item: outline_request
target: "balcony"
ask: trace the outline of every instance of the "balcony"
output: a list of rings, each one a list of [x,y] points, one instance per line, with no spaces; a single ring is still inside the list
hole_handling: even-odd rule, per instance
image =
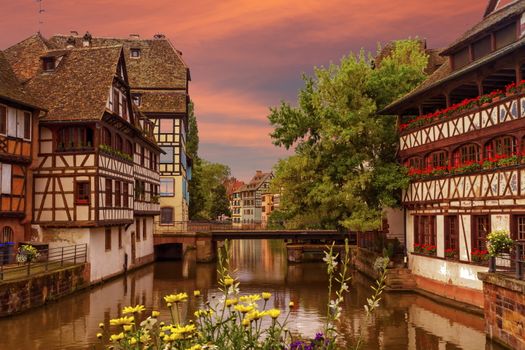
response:
[[[420,116],[400,126],[400,148],[402,152],[407,150],[468,133],[523,118],[525,114],[525,83],[517,86],[507,88],[506,93],[500,90],[494,91],[490,94],[467,100],[431,114]]]

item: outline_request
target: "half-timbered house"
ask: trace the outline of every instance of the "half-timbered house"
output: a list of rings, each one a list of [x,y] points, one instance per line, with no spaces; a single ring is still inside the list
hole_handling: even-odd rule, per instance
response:
[[[18,80],[3,53],[0,50],[0,244],[15,244],[22,241],[28,241],[32,239],[31,230],[32,208],[32,168],[35,164],[36,134],[38,118],[41,108],[35,98],[26,91]]]
[[[40,238],[51,246],[87,243],[89,249],[90,277],[92,281],[97,281],[153,259],[153,218],[160,213],[156,198],[159,188],[158,158],[161,152],[153,137],[153,124],[133,108],[123,47],[119,45],[93,47],[91,36],[87,33],[82,39],[82,47],[69,44],[63,49],[36,35],[6,50],[18,77],[26,77],[26,89],[39,100],[48,111],[39,118],[38,162],[34,169],[32,219],[34,227],[40,232]]]
[[[186,135],[188,128],[188,107],[189,101],[188,86],[190,79],[189,69],[182,58],[182,53],[176,49],[168,39],[162,34],[156,34],[153,39],[142,39],[137,35],[130,35],[128,39],[94,37],[91,42],[91,46],[122,45],[129,75],[129,81],[133,101],[140,111],[154,123],[153,132],[157,142],[163,152],[160,157],[159,162],[161,176],[160,181],[160,204],[161,208],[160,223],[168,224],[186,222],[188,218],[189,191],[188,184],[191,174],[191,161],[186,154]],[[81,48],[83,38],[73,33],[73,35],[56,35],[50,38],[52,44],[63,48],[69,45]]]
[[[482,286],[476,272],[486,270],[486,237],[489,232],[499,229],[508,230],[517,241],[525,240],[525,95],[524,75],[525,71],[525,0],[514,1],[490,1],[481,21],[441,52],[446,59],[443,65],[416,89],[387,107],[382,113],[399,115],[400,138],[399,155],[412,178],[409,188],[404,192],[402,201],[406,211],[405,226],[410,268],[415,277],[419,288],[466,303],[483,306]]]

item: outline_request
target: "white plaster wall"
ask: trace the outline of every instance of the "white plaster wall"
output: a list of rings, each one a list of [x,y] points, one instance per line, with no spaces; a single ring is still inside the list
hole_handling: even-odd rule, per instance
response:
[[[461,263],[417,255],[412,255],[411,257],[409,266],[413,274],[417,275],[438,281],[459,286],[473,289],[482,290],[482,283],[477,277],[478,272],[487,272],[487,267]]]
[[[388,238],[396,238],[403,244],[405,244],[404,239],[405,241],[404,232],[404,219],[403,210],[399,209],[392,208],[388,208],[385,210],[385,214],[389,227]]]
[[[133,224],[128,228],[127,235],[128,247],[129,252],[128,255],[130,260],[131,258],[131,232],[137,232],[136,227],[136,219],[139,218],[141,227],[140,228],[140,235],[141,233],[140,241],[136,241],[136,258],[146,257],[144,256],[152,255],[154,251],[153,236],[154,228],[154,224],[153,217],[136,217]],[[143,238],[143,221],[146,220],[146,232],[147,232],[145,241]]]
[[[442,215],[437,215],[436,218],[436,234],[437,256],[440,257],[444,257],[444,248],[445,244],[444,231],[444,216]]]
[[[409,214],[409,211],[406,211],[406,226],[407,236],[406,234],[407,240],[407,252],[413,252],[414,250],[414,246],[413,248],[414,242],[414,220],[413,216]]]
[[[471,215],[459,215],[459,245],[460,261],[470,261],[470,254],[472,245],[471,244]]]
[[[91,229],[89,236],[90,238],[89,249],[89,259],[91,267],[91,281],[97,281],[120,272],[123,270],[125,252],[128,253],[128,261],[130,256],[129,249],[129,240],[128,235],[124,234],[124,228],[122,228],[123,232],[122,236],[123,242],[123,247],[119,249],[118,244],[118,227],[111,227],[111,250],[105,250],[105,227]]]

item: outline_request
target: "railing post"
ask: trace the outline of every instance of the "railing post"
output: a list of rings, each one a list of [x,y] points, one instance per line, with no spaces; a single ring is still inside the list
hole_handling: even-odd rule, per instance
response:
[[[74,264],[76,264],[76,260],[77,250],[77,245],[75,245],[74,252]]]
[[[489,260],[489,272],[491,273],[495,273],[496,271],[496,258],[493,256],[491,256]]]
[[[515,270],[516,275],[516,279],[522,279],[522,274],[523,276],[522,269],[522,265],[521,261],[522,255],[522,246],[519,244],[517,244],[515,248],[515,256],[516,272]]]
[[[64,251],[64,247],[61,247],[61,266],[63,266]]]

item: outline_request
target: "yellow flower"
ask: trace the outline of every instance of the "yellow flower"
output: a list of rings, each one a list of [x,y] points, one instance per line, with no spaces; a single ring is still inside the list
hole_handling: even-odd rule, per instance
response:
[[[194,294],[195,297],[197,297],[201,296],[201,292],[198,290],[194,290],[193,294]]]
[[[254,294],[252,295],[246,296],[242,296],[238,299],[242,302],[253,303],[261,299],[260,295],[258,294]]]
[[[187,301],[188,297],[187,293],[183,292],[184,293],[173,294],[165,296],[164,299],[167,303],[176,303],[183,302]]]
[[[194,314],[197,318],[202,317],[211,317],[213,313],[213,311],[211,310],[198,310],[194,312]]]
[[[271,298],[272,294],[267,292],[263,292],[262,294],[262,298],[267,301],[268,300]]]
[[[244,327],[248,327],[250,324],[250,320],[246,318],[242,320],[242,324]]]
[[[267,311],[267,314],[273,319],[274,319],[278,318],[281,312],[279,309],[271,309]]]
[[[154,318],[157,318],[160,314],[160,312],[158,311],[152,311],[152,315],[150,315]]]
[[[103,333],[97,333],[97,335],[96,335],[98,339],[101,339],[103,335],[101,334]]]
[[[172,307],[172,303],[167,303],[167,307],[170,308]]]
[[[118,334],[111,335],[110,340],[114,342],[116,342],[124,338],[124,334],[122,332]]]
[[[238,299],[236,298],[232,299],[227,299],[225,302],[226,306],[229,307],[233,305],[236,305],[238,303]]]
[[[99,323],[99,328],[103,329],[105,327],[104,323]]]
[[[132,346],[133,345],[137,343],[136,337],[135,339],[134,337],[130,339],[129,342]]]
[[[145,310],[145,307],[142,305],[137,305],[133,307],[130,306],[126,307],[125,306],[123,310],[123,314],[129,314],[140,313]]]
[[[196,344],[191,347],[186,349],[189,350],[201,350],[202,348],[203,347],[199,344]]]
[[[234,308],[235,310],[240,312],[244,314],[249,312],[253,310],[254,310],[254,308],[253,306],[237,305]]]
[[[128,325],[133,324],[134,320],[134,317],[130,316],[132,317],[124,317],[110,320],[110,325],[115,326],[124,325]]]
[[[234,279],[230,277],[226,277],[224,280],[224,284],[225,286],[229,286],[233,285],[234,281]]]
[[[249,319],[252,320],[258,320],[264,316],[265,314],[265,312],[260,312],[256,310],[254,310],[250,312],[245,316]]]
[[[140,342],[142,343],[146,343],[150,341],[151,339],[150,335],[147,333],[146,333],[140,336]]]
[[[294,307],[294,303],[295,302],[291,301],[289,303],[289,308],[293,308]]]
[[[123,328],[123,330],[127,332],[132,330],[132,325],[124,325]]]

